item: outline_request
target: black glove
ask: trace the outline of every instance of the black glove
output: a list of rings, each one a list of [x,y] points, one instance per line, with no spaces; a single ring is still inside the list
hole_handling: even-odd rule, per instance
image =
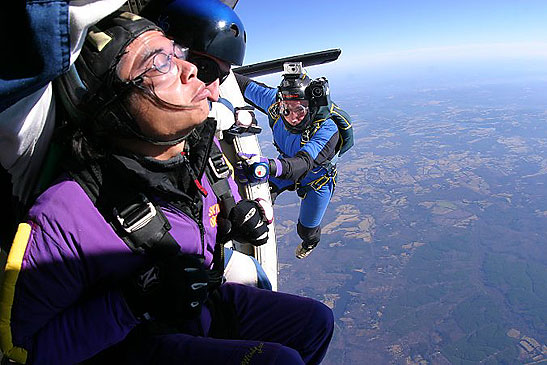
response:
[[[265,244],[268,239],[268,223],[264,210],[260,204],[255,201],[245,199],[238,202],[230,211],[228,219],[217,218],[219,227],[218,229],[219,235],[224,238],[220,240],[226,241],[230,239],[234,239],[240,242],[252,244],[254,246],[259,246]]]
[[[138,271],[128,279],[122,289],[125,300],[135,316],[140,319],[155,319],[167,323],[178,323],[184,320],[197,317],[201,312],[202,305],[207,298],[208,276],[203,264],[203,258],[195,255],[185,255],[179,254],[160,260]]]

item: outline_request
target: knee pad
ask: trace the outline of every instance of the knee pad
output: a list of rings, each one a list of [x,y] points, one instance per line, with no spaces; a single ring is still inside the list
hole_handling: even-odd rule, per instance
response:
[[[299,221],[297,224],[297,232],[299,236],[308,246],[314,244],[312,245],[316,245],[320,241],[321,235],[321,228],[322,227],[318,226],[312,228],[304,227]]]

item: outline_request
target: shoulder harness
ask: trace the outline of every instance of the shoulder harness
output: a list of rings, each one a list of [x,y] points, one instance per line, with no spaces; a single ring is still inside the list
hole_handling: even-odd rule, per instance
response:
[[[173,236],[169,233],[171,226],[158,204],[152,201],[141,191],[121,186],[114,181],[109,181],[98,165],[92,165],[87,168],[75,172],[71,170],[70,175],[82,188],[107,222],[132,251],[139,254],[149,253],[160,256],[176,254],[180,248]],[[230,174],[230,170],[221,151],[213,141],[205,172],[214,193],[222,206],[221,214],[227,217],[235,202],[227,178]],[[216,287],[222,283],[224,271],[224,245],[217,242],[213,256],[213,268],[209,270],[209,282],[212,288]]]

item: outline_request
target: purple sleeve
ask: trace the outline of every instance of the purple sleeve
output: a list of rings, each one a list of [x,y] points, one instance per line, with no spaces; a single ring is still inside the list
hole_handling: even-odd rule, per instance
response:
[[[14,346],[24,347],[28,351],[29,363],[52,364],[77,363],[89,358],[123,339],[138,322],[131,313],[120,292],[106,288],[108,284],[99,282],[90,277],[88,265],[96,258],[86,256],[66,231],[56,230],[60,227],[47,227],[48,231],[32,223],[32,231],[25,252],[20,272],[16,283],[11,322]],[[110,260],[106,255],[102,260]]]

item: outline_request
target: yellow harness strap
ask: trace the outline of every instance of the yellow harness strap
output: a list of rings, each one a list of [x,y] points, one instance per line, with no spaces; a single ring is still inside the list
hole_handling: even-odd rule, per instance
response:
[[[19,273],[21,269],[23,259],[31,234],[31,226],[26,223],[20,223],[10,251],[4,271],[4,280],[0,289],[0,347],[5,356],[21,364],[25,364],[27,359],[27,350],[13,345],[11,329],[11,314],[15,292],[15,288]]]

